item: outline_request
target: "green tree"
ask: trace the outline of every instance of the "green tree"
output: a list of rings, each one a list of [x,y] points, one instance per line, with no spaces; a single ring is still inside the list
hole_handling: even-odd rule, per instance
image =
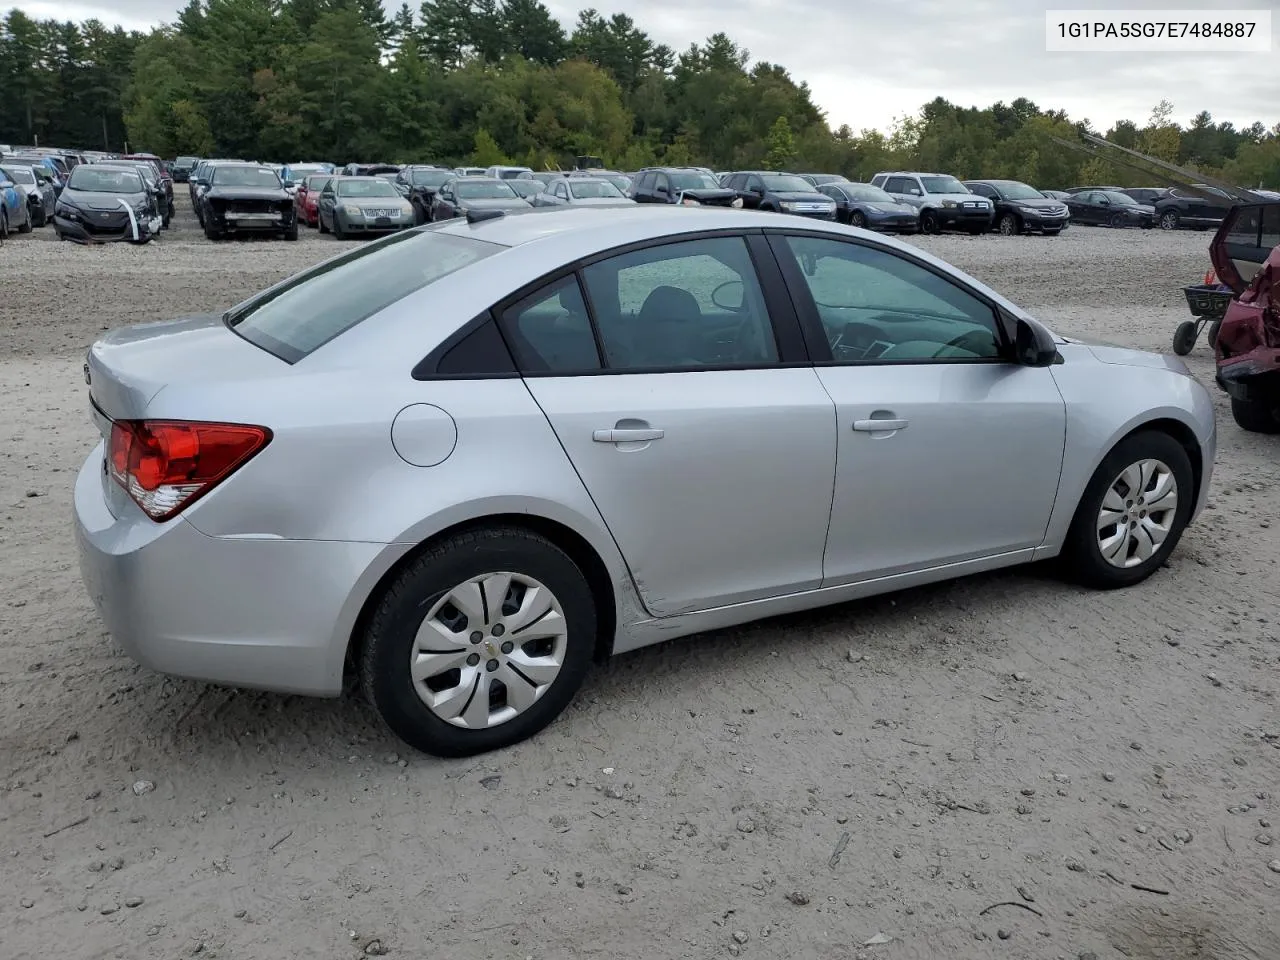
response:
[[[474,147],[469,159],[472,165],[486,167],[494,165],[507,164],[507,159],[492,136],[487,130],[481,129],[474,134]]]
[[[794,138],[789,122],[785,116],[778,116],[770,129],[767,140],[768,152],[765,158],[765,166],[770,169],[781,170],[788,168],[795,154],[795,145]]]

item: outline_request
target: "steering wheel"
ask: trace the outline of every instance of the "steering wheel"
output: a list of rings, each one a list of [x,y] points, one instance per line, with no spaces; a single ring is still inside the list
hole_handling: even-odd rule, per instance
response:
[[[981,357],[986,355],[994,341],[992,335],[984,330],[972,330],[951,339],[933,355],[940,358],[947,349],[952,348],[962,349]]]

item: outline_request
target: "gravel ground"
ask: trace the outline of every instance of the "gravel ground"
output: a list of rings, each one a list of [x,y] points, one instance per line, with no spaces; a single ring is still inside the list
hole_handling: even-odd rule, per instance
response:
[[[79,366],[88,343],[107,327],[226,306],[340,247],[308,230],[300,242],[206,242],[185,214],[159,244],[89,249],[55,242],[47,229],[0,247],[0,584],[0,958],[91,958],[436,956],[454,958],[978,958],[1274,960],[1280,938],[1280,594],[1276,590],[1279,439],[1241,433],[1220,401],[1221,437],[1211,510],[1190,530],[1167,568],[1136,590],[1087,593],[1031,569],[981,576],[639,651],[596,670],[568,714],[532,742],[478,760],[446,762],[407,753],[359,703],[270,696],[166,679],[135,667],[109,643],[79,583],[68,519],[72,477],[94,440]],[[1203,274],[1208,234],[1073,229],[1058,238],[928,237],[920,243],[995,286],[1066,333],[1163,351],[1186,310],[1180,287]],[[1202,343],[1189,361],[1207,382],[1213,360]]]

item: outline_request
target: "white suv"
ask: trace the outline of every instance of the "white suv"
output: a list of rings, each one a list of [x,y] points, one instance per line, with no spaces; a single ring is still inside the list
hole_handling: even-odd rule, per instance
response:
[[[920,229],[922,233],[939,233],[948,228],[966,230],[972,234],[984,233],[990,230],[994,208],[989,200],[971,192],[955,177],[945,174],[897,171],[877,173],[870,182],[904,203],[910,204],[920,210]]]

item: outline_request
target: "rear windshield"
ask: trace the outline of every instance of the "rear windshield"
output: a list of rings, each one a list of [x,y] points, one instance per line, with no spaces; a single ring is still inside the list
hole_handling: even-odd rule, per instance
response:
[[[502,246],[470,238],[432,232],[404,232],[304,272],[280,288],[230,311],[225,322],[244,339],[292,364],[324,344],[392,304],[442,278],[502,250]]]
[[[410,178],[412,184],[420,186],[437,187],[457,175],[451,171],[430,169],[416,169],[411,171]]]
[[[605,199],[624,198],[623,194],[613,184],[606,180],[592,180],[576,181],[570,180],[569,185],[570,192],[575,199]]]

